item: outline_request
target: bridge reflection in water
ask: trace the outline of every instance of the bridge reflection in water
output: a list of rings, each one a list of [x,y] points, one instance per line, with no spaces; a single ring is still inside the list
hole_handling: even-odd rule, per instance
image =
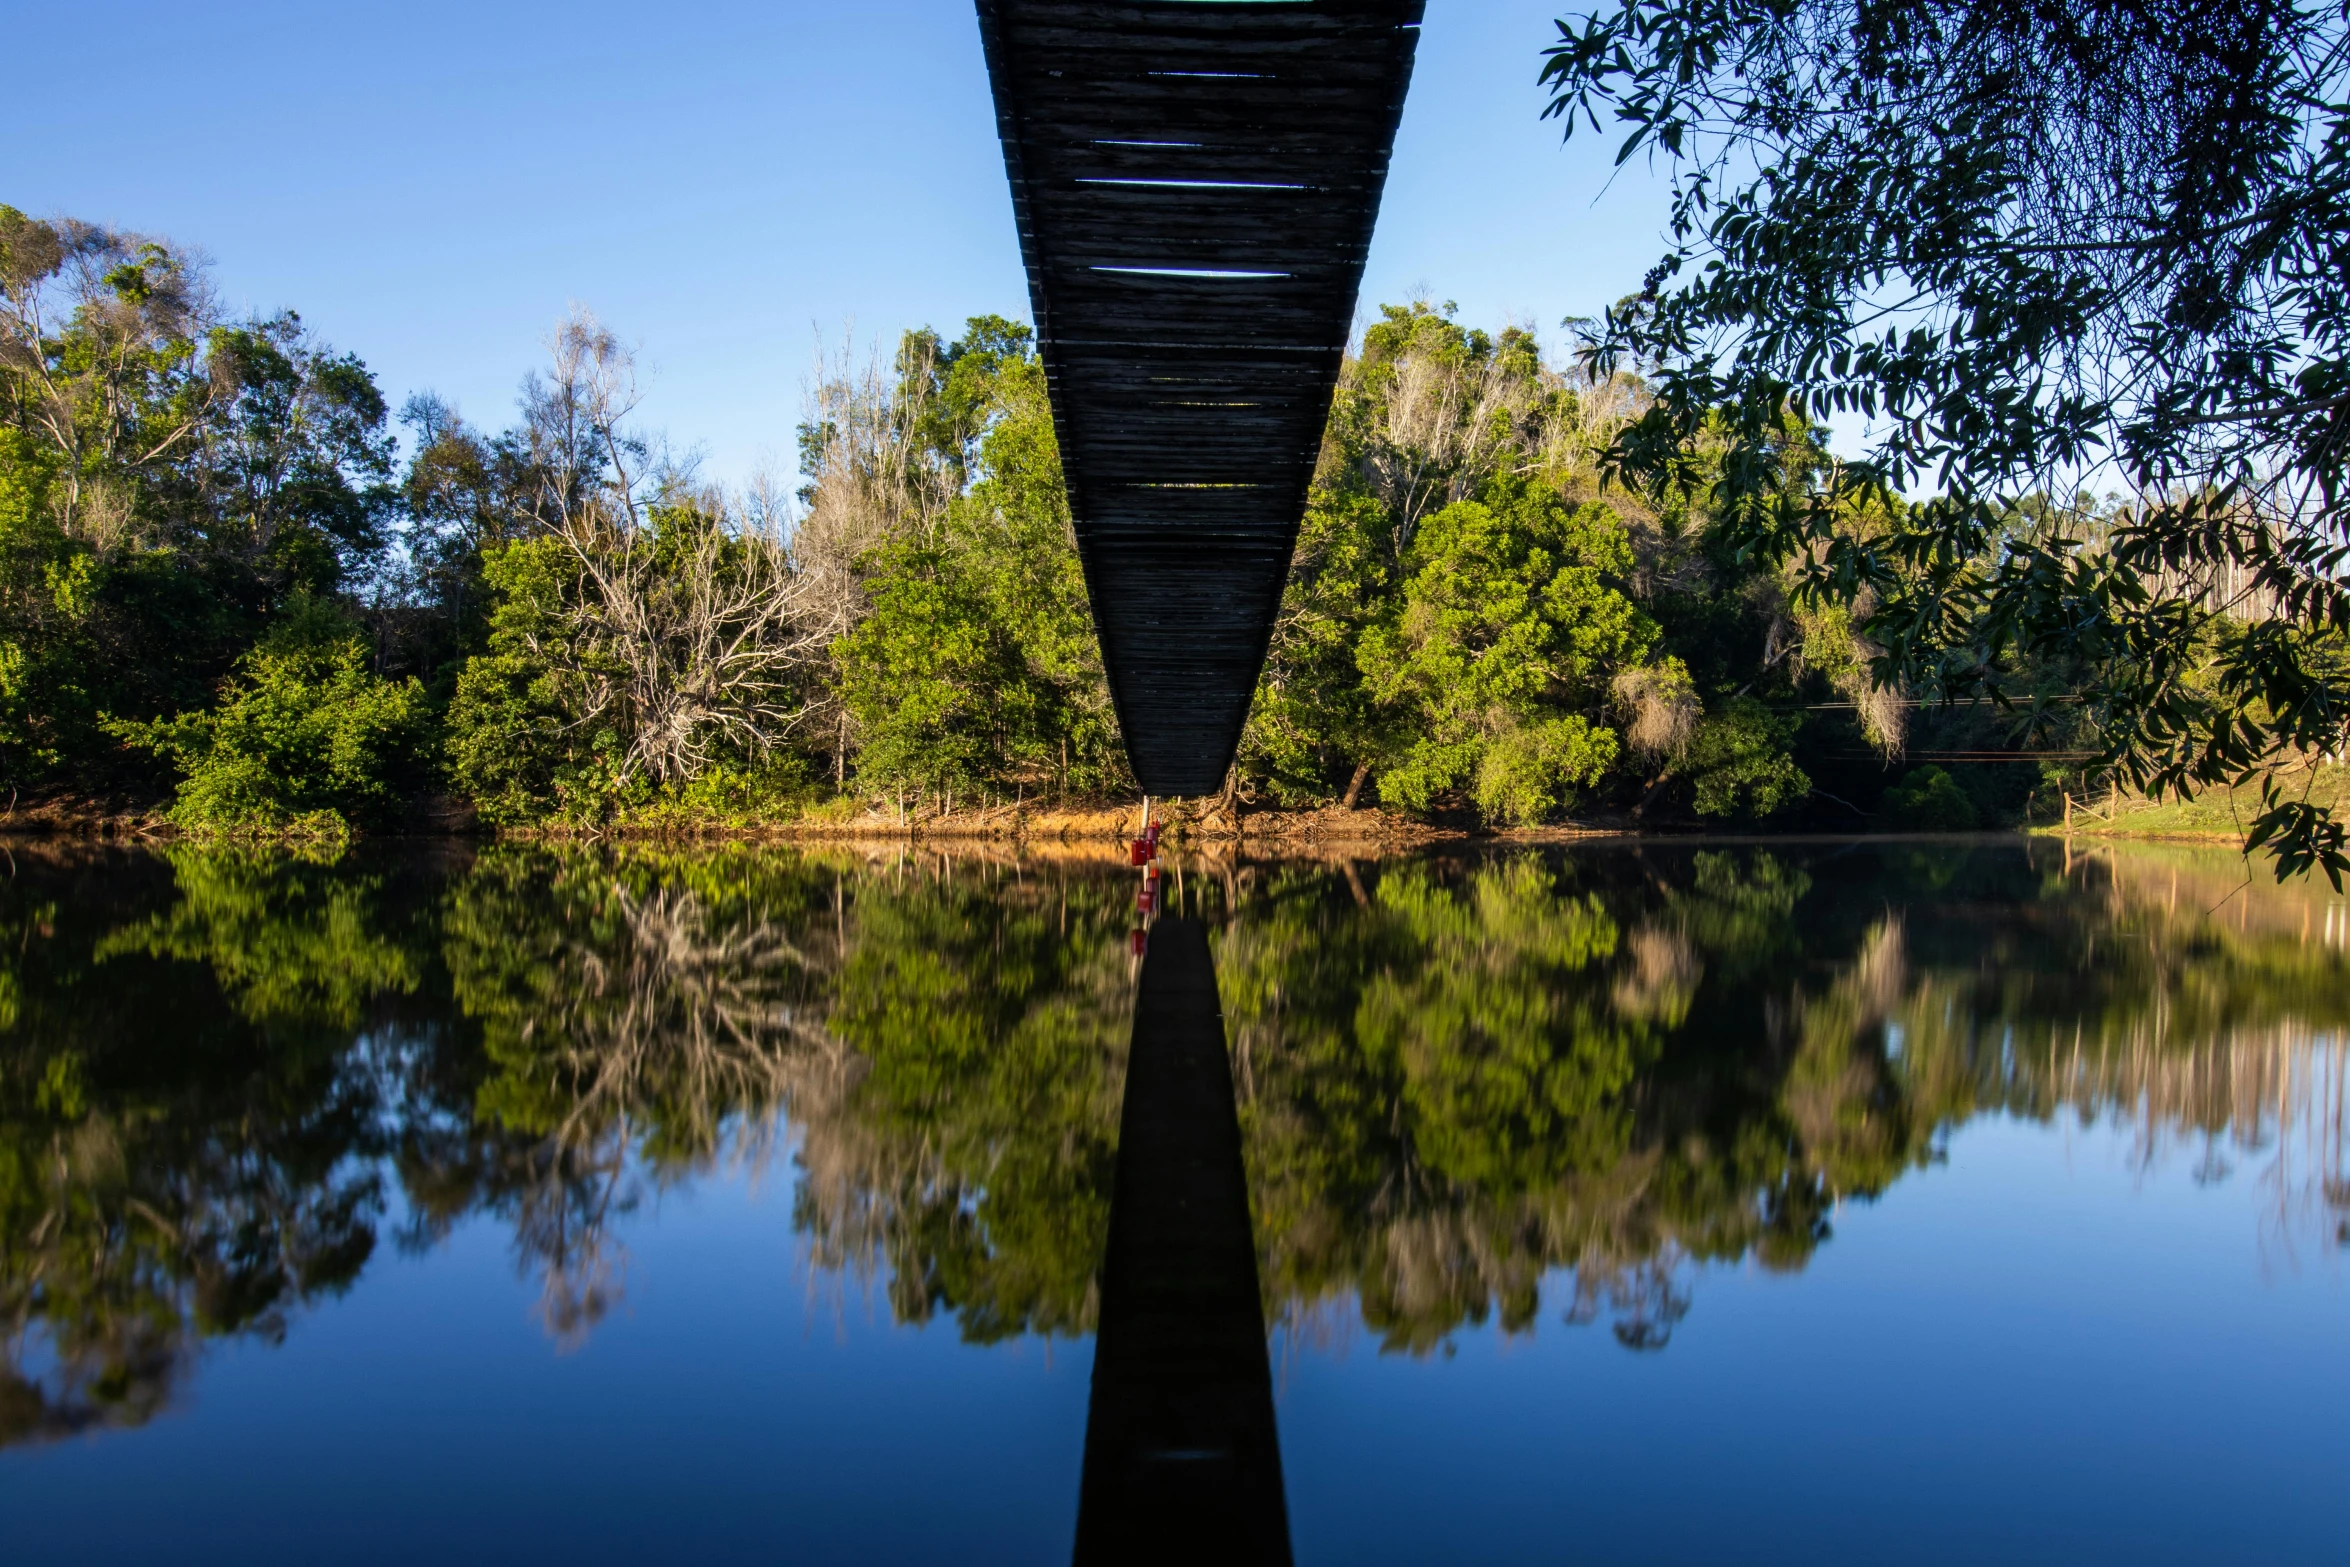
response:
[[[1204,927],[1194,919],[1165,919],[1153,931],[1140,982],[1124,1097],[1102,1287],[1075,1556],[1078,1564],[1175,1562],[1288,1563],[1291,1559],[1264,1323],[1240,1136],[1214,969]]]

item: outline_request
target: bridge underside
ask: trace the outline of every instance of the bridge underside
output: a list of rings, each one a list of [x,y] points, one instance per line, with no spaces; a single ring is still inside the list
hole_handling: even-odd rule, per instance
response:
[[[1410,70],[1424,0],[979,0],[978,6],[1039,336],[1091,602],[1132,768],[1145,791],[1174,797],[1220,789],[1259,676],[1338,375]]]

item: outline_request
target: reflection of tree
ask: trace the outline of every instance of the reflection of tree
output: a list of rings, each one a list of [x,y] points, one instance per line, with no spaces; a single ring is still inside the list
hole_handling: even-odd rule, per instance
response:
[[[2339,1226],[2341,1067],[2307,1048],[2308,1029],[2247,1039],[2225,1030],[2285,1010],[2338,1021],[2350,1002],[2337,958],[2288,954],[2277,917],[2265,945],[2182,903],[2168,932],[2152,931],[2144,901],[2041,876],[2024,855],[1895,850],[1804,871],[1767,852],[1585,857],[1555,886],[1528,862],[1455,869],[1391,868],[1361,903],[1307,873],[1274,877],[1225,932],[1220,953],[1271,1292],[1303,1320],[1325,1299],[1351,1296],[1392,1347],[1426,1349],[1464,1322],[1531,1325],[1545,1275],[1565,1269],[1569,1320],[1608,1316],[1627,1345],[1658,1347],[1689,1305],[1688,1269],[1735,1257],[1797,1269],[1827,1237],[1837,1203],[1871,1198],[1936,1155],[1941,1130],[1983,1109],[2126,1108],[2151,1132],[2220,1134],[2253,1149],[2291,1120],[2295,1145],[2338,1150],[2264,1165],[2285,1206]],[[1596,935],[1580,945],[1555,939],[1578,921]],[[2184,1032],[2161,1039],[2160,1018],[2188,1019]],[[2304,1173],[2284,1196],[2286,1163]]]
[[[444,953],[459,1008],[480,1024],[487,1070],[475,1092],[470,1126],[411,1146],[403,1167],[409,1181],[434,1195],[424,1212],[444,1224],[451,1197],[493,1208],[513,1225],[518,1254],[542,1276],[544,1320],[561,1340],[577,1340],[616,1300],[624,1264],[612,1222],[637,1204],[639,1164],[666,1180],[707,1168],[735,1132],[761,1137],[796,1082],[841,1054],[822,1025],[828,953],[812,957],[789,936],[814,901],[814,880],[794,863],[768,858],[684,867],[671,857],[575,855],[498,854],[485,859],[454,891],[443,923]]]
[[[801,1220],[829,1264],[888,1270],[892,1305],[902,1321],[953,1310],[966,1336],[983,1342],[1022,1332],[1077,1333],[1091,1330],[1095,1273],[1105,1235],[1132,993],[1122,942],[1129,888],[1110,877],[1051,883],[991,874],[869,883],[859,889],[832,1025],[863,1067],[803,1113]]]
[[[0,1047],[0,1444],[145,1421],[168,1402],[204,1336],[283,1333],[295,1307],[348,1286],[371,1254],[382,1186],[369,1164],[382,1103],[351,1033],[376,993],[412,984],[413,968],[364,895],[324,884],[325,869],[180,857],[174,863],[178,892],[165,912],[151,915],[152,878],[69,861],[42,878],[70,893],[46,898],[13,881],[1,895],[13,1008]],[[350,960],[347,977],[329,980],[338,942]]]
[[[1268,873],[1221,933],[1219,957],[1273,1293],[1297,1306],[1345,1295],[1397,1346],[1430,1346],[1462,1321],[1531,1324],[1545,1274],[1566,1269],[1570,1319],[1607,1315],[1627,1344],[1661,1346],[1689,1304],[1688,1268],[1730,1257],[1798,1268],[1827,1236],[1836,1203],[1869,1198],[1934,1154],[1936,1130],[1984,1105],[2017,1103],[1907,1020],[1927,1009],[2002,1032],[2035,1004],[2123,912],[2041,886],[2027,864],[1901,851],[1825,883],[1779,854],[1740,851],[1579,862],[1573,873],[1533,860],[1389,867],[1370,890],[1307,868]],[[504,1212],[553,1280],[599,1279],[601,1221],[631,1201],[629,1148],[678,1179],[779,1106],[796,1125],[801,1175],[796,1211],[820,1265],[885,1277],[902,1320],[951,1310],[972,1338],[1085,1329],[1106,1210],[1130,980],[1115,939],[1125,890],[1113,879],[1032,880],[1013,867],[917,876],[822,872],[788,855],[605,859],[564,854],[485,861],[450,905],[448,959],[467,1009],[482,1021],[487,1065],[465,1133],[502,1161],[456,1203]],[[2129,983],[2063,996],[2061,1011],[2139,1006]]]
[[[1607,1315],[1617,1341],[1635,1351],[1659,1351],[1667,1345],[1674,1327],[1688,1311],[1692,1299],[1682,1270],[1683,1254],[1669,1242],[1649,1256],[1608,1266],[1596,1266],[1588,1259],[1573,1274],[1573,1294],[1564,1319],[1580,1326]]]
[[[0,964],[0,1295],[9,1346],[0,1404],[15,1438],[145,1417],[164,1404],[206,1333],[282,1331],[293,1306],[349,1282],[371,1253],[387,1164],[406,1193],[405,1244],[426,1247],[473,1214],[508,1224],[554,1335],[576,1340],[616,1299],[624,1256],[617,1230],[650,1183],[690,1180],[724,1158],[768,1156],[783,1114],[795,1122],[803,1173],[796,1210],[821,1263],[885,1268],[902,1315],[955,1311],[974,1338],[1089,1327],[1127,1019],[1123,884],[857,877],[773,850],[686,854],[497,851],[454,873],[426,920],[408,882],[362,866],[179,855],[164,889],[135,861],[110,867],[116,899],[15,899],[15,960]]]
[[[584,1334],[618,1295],[627,1216],[651,1189],[791,1148],[799,1166],[793,1213],[817,1266],[882,1282],[901,1321],[952,1313],[970,1339],[1091,1330],[1130,1024],[1129,884],[1111,873],[1001,865],[910,873],[740,846],[720,850],[494,849],[468,865],[386,859],[325,865],[234,855],[31,857],[0,891],[0,1443],[143,1420],[166,1405],[210,1334],[281,1335],[306,1303],[347,1286],[371,1257],[390,1175],[404,1194],[403,1245],[426,1246],[474,1216],[506,1225],[558,1339]],[[1426,1351],[1466,1322],[1529,1328],[1544,1304],[1646,1350],[1669,1342],[1705,1263],[1740,1258],[1797,1269],[1827,1237],[1837,1204],[1881,1193],[1975,1113],[2090,1114],[2129,1126],[2148,1160],[2181,1151],[2207,1176],[2267,1182],[2279,1235],[2350,1225],[2343,1133],[2350,976],[2322,918],[2273,902],[2237,907],[2194,859],[2074,863],[2006,850],[1637,852],[1235,870],[1219,891],[1216,947],[1270,1304],[1294,1322],[1352,1307],[1393,1347]]]
[[[1609,1168],[1622,1156],[1631,1131],[1627,1088],[1654,1041],[1639,1024],[1620,1019],[1585,976],[1616,952],[1619,929],[1595,896],[1566,894],[1536,862],[1521,860],[1481,869],[1456,893],[1414,869],[1388,875],[1378,886],[1378,912],[1393,918],[1399,956],[1367,979],[1352,1025],[1359,1046],[1398,1080],[1404,1102],[1401,1129],[1414,1177],[1495,1191],[1524,1191],[1574,1172]]]
[[[2044,1120],[2066,1113],[2127,1126],[2144,1165],[2181,1151],[2197,1161],[2199,1179],[2226,1179],[2245,1160],[2272,1192],[2276,1239],[2289,1246],[2299,1229],[2337,1240],[2350,1216],[2341,1127],[2350,1102],[2344,1067],[2350,1024],[2350,953],[2324,940],[2324,910],[2333,903],[2324,883],[2247,882],[2241,857],[2224,851],[2163,848],[2075,857],[2053,846],[2034,855],[2034,897],[1965,933],[1980,961],[1936,964],[1918,975],[1890,1014],[1903,1093],[1949,1122],[1989,1108]]]
[[[1598,892],[1567,887],[1538,861],[1520,858],[1446,874],[1428,866],[1390,869],[1360,907],[1310,877],[1290,876],[1240,913],[1218,950],[1219,977],[1240,1063],[1254,1192],[1273,1293],[1309,1301],[1339,1290],[1359,1295],[1366,1318],[1396,1346],[1424,1347],[1497,1306],[1506,1327],[1531,1323],[1542,1273],[1564,1256],[1609,1252],[1603,1236],[1646,1179],[1632,1152],[1640,1075],[1658,1045],[1649,1019],[1612,1003],[1621,925]]]
[[[764,1156],[781,1113],[793,1126],[801,1175],[794,1210],[819,1266],[887,1277],[893,1309],[906,1321],[949,1310],[973,1339],[1087,1329],[1106,1210],[1128,1010],[1121,883],[1038,884],[1019,874],[848,876],[787,852],[735,850],[685,855],[572,851],[487,855],[453,892],[444,921],[444,950],[458,1005],[480,1025],[483,1066],[467,1121],[409,1138],[401,1166],[426,1240],[457,1213],[487,1208],[513,1225],[519,1254],[545,1281],[545,1319],[563,1337],[584,1333],[614,1298],[623,1261],[612,1225],[641,1199],[641,1182],[688,1179],[727,1155]]]
[[[1868,928],[1856,952],[1823,988],[1796,991],[1787,1005],[1770,1007],[1765,1014],[1790,1050],[1778,1104],[1827,1198],[1878,1195],[1926,1154],[1932,1119],[1920,1120],[1913,1097],[1904,1093],[1884,1054],[1884,1023],[1909,991],[1903,925],[1899,917],[1888,914]]]
[[[325,862],[271,852],[177,847],[167,850],[179,895],[168,911],[112,931],[97,946],[99,961],[133,954],[203,963],[239,1013],[258,1024],[346,1030],[357,1027],[372,1000],[387,992],[412,992],[418,984],[417,954],[375,920],[382,878]]]
[[[1683,1022],[1705,969],[1700,955],[1685,933],[1669,926],[1651,923],[1630,932],[1624,944],[1628,961],[1612,992],[1612,1001],[1619,1015],[1670,1028]]]
[[[480,871],[459,890],[443,930],[458,1005],[483,1022],[485,1051],[497,1072],[480,1092],[479,1111],[508,1127],[576,1145],[630,1119],[644,1124],[654,1160],[703,1158],[718,1145],[722,1120],[779,1106],[794,1073],[795,1046],[830,1044],[822,1023],[829,952],[816,960],[794,943],[785,919],[805,913],[806,889],[791,887],[782,906],[716,906],[691,886],[567,865],[551,878]]]

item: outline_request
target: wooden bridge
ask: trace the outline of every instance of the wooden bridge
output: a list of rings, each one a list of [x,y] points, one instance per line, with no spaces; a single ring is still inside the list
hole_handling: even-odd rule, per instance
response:
[[[1262,667],[1345,347],[1414,54],[1424,0],[977,0],[1080,555],[1130,763],[1145,792],[1169,796],[1208,794],[1223,786]]]

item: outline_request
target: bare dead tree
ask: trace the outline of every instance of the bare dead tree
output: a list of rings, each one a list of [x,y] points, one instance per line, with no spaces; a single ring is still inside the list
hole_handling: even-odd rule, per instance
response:
[[[690,780],[725,752],[766,754],[807,718],[807,676],[847,624],[836,608],[827,613],[821,586],[796,569],[782,537],[726,517],[721,499],[708,495],[662,508],[653,527],[592,526],[560,534],[585,589],[563,614],[556,640],[582,697],[574,722],[588,728],[615,717],[629,742],[621,768],[663,784]]]
[[[1538,473],[1556,480],[1597,475],[1600,457],[1617,430],[1648,405],[1648,393],[1636,377],[1618,371],[1598,375],[1583,363],[1564,369],[1515,355],[1461,353],[1445,345],[1414,340],[1376,366],[1353,360],[1347,370],[1350,393],[1371,398],[1364,476],[1398,518],[1397,549],[1405,549],[1425,515],[1472,495],[1498,473]]]
[[[821,573],[799,569],[788,539],[791,515],[770,481],[739,503],[659,467],[652,443],[628,427],[640,399],[632,354],[589,313],[575,309],[554,334],[551,374],[526,384],[524,436],[534,481],[527,504],[534,529],[562,546],[578,584],[546,626],[525,638],[567,686],[569,724],[584,731],[609,726],[625,738],[618,773],[666,785],[693,779],[724,754],[764,755],[808,720],[814,672],[832,641],[848,628],[849,603]]]
[[[546,535],[557,536],[642,527],[641,493],[652,462],[650,443],[627,426],[641,400],[632,352],[589,311],[575,305],[550,337],[551,376],[530,375],[523,386],[521,435],[532,485],[524,503],[529,522]]]
[[[1600,373],[1579,359],[1562,371],[1545,371],[1549,392],[1535,436],[1534,457],[1540,470],[1557,476],[1597,476],[1605,451],[1619,431],[1648,407],[1653,397],[1637,376],[1621,371]]]
[[[1479,360],[1445,355],[1414,345],[1390,361],[1366,457],[1367,478],[1398,519],[1397,548],[1403,550],[1425,515],[1466,497],[1523,452],[1518,437],[1525,416],[1541,389],[1489,356]]]
[[[801,495],[807,506],[792,535],[794,557],[802,570],[843,603],[825,605],[828,612],[853,617],[863,612],[861,557],[891,539],[926,536],[940,525],[962,482],[951,463],[921,436],[931,409],[928,364],[894,365],[873,348],[860,359],[846,340],[838,350],[821,355],[805,393],[802,464],[808,483]],[[928,339],[913,338],[907,348],[918,356],[936,353]]]
[[[963,483],[949,456],[923,437],[931,413],[936,343],[924,334],[907,337],[896,362],[885,359],[876,345],[860,356],[846,337],[837,350],[821,351],[805,390],[801,430],[804,510],[790,528],[791,557],[803,585],[799,614],[829,642],[855,626],[868,612],[866,559],[871,551],[893,540],[931,538]],[[853,734],[852,718],[825,686],[816,692],[805,722],[813,730],[833,729],[836,765],[843,777]]]

